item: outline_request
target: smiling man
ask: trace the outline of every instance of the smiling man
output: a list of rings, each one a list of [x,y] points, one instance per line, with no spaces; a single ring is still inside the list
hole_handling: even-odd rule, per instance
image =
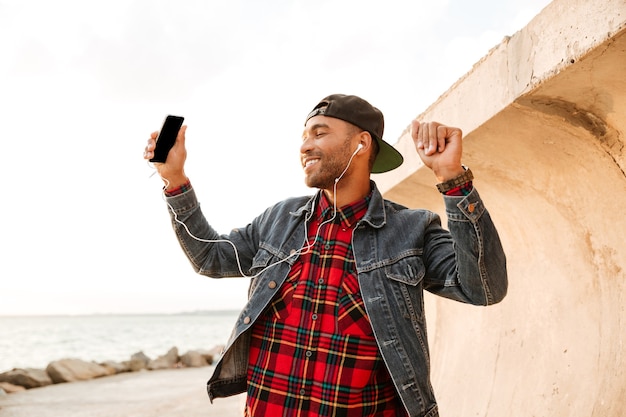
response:
[[[442,228],[440,218],[430,211],[409,209],[384,199],[369,174],[391,171],[404,163],[400,153],[383,140],[384,120],[381,112],[360,97],[337,94],[322,99],[306,117],[300,152],[306,185],[319,190],[313,196],[293,198],[275,204],[245,226],[220,236],[206,221],[183,167],[186,158],[184,126],[165,163],[154,165],[165,182],[166,198],[176,235],[196,272],[214,278],[244,276],[250,279],[249,301],[238,318],[235,328],[207,386],[210,399],[247,392],[245,416],[438,416],[437,406],[430,382],[430,366],[423,305],[423,290],[474,305],[489,305],[501,301],[507,292],[506,259],[495,227],[473,183],[471,171],[462,165],[462,134],[460,129],[435,123],[412,122],[412,135],[418,155],[437,177],[446,208],[449,231]],[[152,159],[157,131],[149,139],[143,158]]]

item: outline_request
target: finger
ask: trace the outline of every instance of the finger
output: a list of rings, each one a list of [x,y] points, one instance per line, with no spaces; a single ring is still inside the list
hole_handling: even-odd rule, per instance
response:
[[[462,140],[463,133],[461,129],[459,128],[451,128],[451,132],[449,136],[451,139]]]
[[[434,154],[437,148],[437,124],[433,123],[434,122],[430,122],[423,125],[424,129],[424,135],[423,137],[425,154],[429,156]]]
[[[428,125],[426,123],[422,123],[419,128],[418,133],[418,141],[421,149],[425,150],[428,144],[426,136],[426,133],[428,129]]]
[[[449,129],[445,126],[441,125],[437,127],[437,138],[436,143],[438,152],[442,152],[444,151],[446,146],[446,142],[449,136]]]
[[[423,141],[421,140],[419,135],[421,126],[419,121],[415,120],[413,120],[411,124],[411,135],[417,149],[423,149]]]
[[[412,120],[411,123],[411,135],[414,140],[417,140],[418,134],[420,127],[420,122],[417,120]]]
[[[153,152],[156,146],[156,139],[159,133],[160,132],[156,131],[152,133],[151,133],[146,145],[144,149],[144,154],[143,152],[144,159],[150,159],[154,157],[154,152]]]

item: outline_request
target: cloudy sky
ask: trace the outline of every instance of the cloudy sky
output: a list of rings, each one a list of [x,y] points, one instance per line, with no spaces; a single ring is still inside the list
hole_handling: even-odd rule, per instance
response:
[[[505,36],[520,31],[550,0],[386,0],[320,0],[315,2],[291,0],[104,0],[0,0],[0,100],[2,143],[0,174],[5,183],[0,212],[2,224],[0,259],[0,315],[165,312],[242,307],[248,283],[243,279],[215,280],[195,275],[175,241],[161,195],[161,182],[141,157],[149,133],[158,130],[166,113],[186,116],[188,155],[187,171],[212,224],[220,233],[246,224],[266,207],[283,198],[312,192],[304,186],[297,156],[304,117],[321,98],[332,93],[359,94],[386,113],[385,139],[394,144],[413,118],[422,112]]]

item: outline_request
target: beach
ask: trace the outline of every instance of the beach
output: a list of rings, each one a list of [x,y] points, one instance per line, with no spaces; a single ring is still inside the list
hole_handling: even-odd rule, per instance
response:
[[[214,366],[125,373],[85,381],[56,384],[6,395],[0,397],[0,417],[179,417],[239,417],[243,416],[244,395],[215,400],[211,405],[206,390],[206,382],[212,373]]]
[[[173,347],[177,347],[181,355],[190,350],[208,350],[225,344],[238,315],[238,311],[208,311],[199,313],[161,314],[114,314],[63,316],[0,316],[0,373],[15,368],[36,368],[45,369],[50,362],[66,358],[73,358],[100,363],[106,361],[126,361],[135,353],[142,352],[152,359],[164,354]]]

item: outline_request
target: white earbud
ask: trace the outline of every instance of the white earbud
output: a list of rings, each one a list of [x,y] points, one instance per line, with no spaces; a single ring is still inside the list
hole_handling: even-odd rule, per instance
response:
[[[357,152],[361,149],[362,149],[364,145],[361,143],[359,143],[357,147]]]

